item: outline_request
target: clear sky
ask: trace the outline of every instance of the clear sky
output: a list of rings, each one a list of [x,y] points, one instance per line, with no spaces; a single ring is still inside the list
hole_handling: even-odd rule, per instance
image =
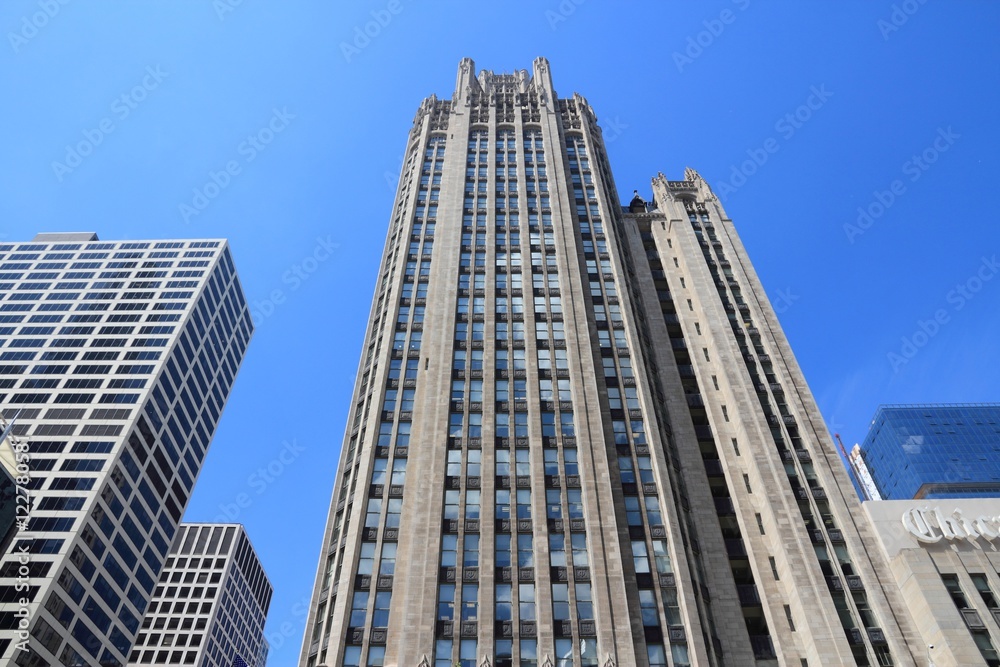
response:
[[[407,133],[420,101],[429,94],[450,97],[460,57],[497,72],[529,68],[534,57],[549,57],[558,94],[583,93],[602,121],[619,192],[627,202],[634,188],[649,197],[649,179],[658,172],[681,179],[685,165],[699,170],[722,196],[773,303],[828,424],[849,445],[862,439],[878,403],[999,401],[1000,239],[994,194],[999,180],[1000,4],[954,0],[619,2],[592,0],[490,3],[378,0],[351,2],[6,0],[1,6],[0,103],[0,239],[28,240],[38,231],[94,230],[104,239],[227,237],[259,325],[185,518],[195,521],[231,517],[245,524],[276,589],[268,625],[274,667],[296,663],[368,311]]]

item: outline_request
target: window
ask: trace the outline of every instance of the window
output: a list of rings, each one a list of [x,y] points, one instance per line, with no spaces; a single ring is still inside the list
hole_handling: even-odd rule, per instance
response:
[[[382,499],[368,499],[365,523],[365,528],[378,528],[381,513]]]
[[[561,533],[550,533],[549,539],[550,561],[550,566],[555,567],[566,567],[565,536]]]
[[[460,490],[445,490],[444,515],[444,519],[449,520],[457,520],[459,517],[459,502]]]
[[[382,550],[379,570],[379,574],[385,576],[390,576],[394,574],[394,570],[397,548],[396,542],[387,542],[382,544]]]
[[[479,567],[479,562],[480,535],[475,534],[466,534],[464,541],[464,548],[463,567]]]
[[[512,565],[511,546],[511,536],[508,534],[497,534],[495,537],[495,562],[497,567],[509,567]]]
[[[497,449],[495,453],[496,460],[495,463],[496,469],[495,474],[499,477],[509,477],[511,472],[510,467],[510,451],[505,449]]]
[[[529,533],[527,534],[517,534],[518,568],[530,568],[534,566],[533,559],[533,535]]]
[[[480,501],[481,491],[477,489],[467,489],[466,494],[465,519],[480,519]]]
[[[457,563],[457,546],[458,536],[454,534],[443,534],[442,540],[441,567],[455,567]]]
[[[534,621],[536,617],[535,614],[535,588],[534,584],[519,584],[518,594],[519,606],[519,617],[521,621]]]
[[[462,587],[462,598],[461,621],[476,621],[478,618],[478,585],[472,584],[464,584]]]
[[[481,474],[481,459],[482,451],[477,449],[475,450],[468,450],[467,455],[466,473],[468,477],[479,477]]]
[[[373,571],[374,558],[376,545],[374,542],[362,542],[357,573],[359,575],[371,575]]]
[[[367,603],[368,603],[368,591],[354,591],[350,619],[350,627],[363,627],[365,624]]]
[[[512,589],[510,584],[497,584],[495,588],[495,619],[498,621],[508,621],[512,620]]]
[[[594,616],[591,586],[589,583],[575,583],[575,589],[577,604],[577,615],[579,620],[593,620]]]
[[[454,608],[455,586],[452,584],[441,584],[439,587],[437,619],[447,621],[454,620]]]
[[[631,544],[635,573],[650,573],[650,568],[646,542],[642,540],[634,540]]]
[[[372,614],[372,628],[385,628],[389,626],[389,604],[392,598],[392,591],[383,591],[375,594],[375,608]]]
[[[653,549],[653,553],[655,565],[658,573],[665,574],[672,572],[672,566],[669,554],[667,550],[667,544],[665,540],[652,540]]]
[[[553,615],[553,619],[557,621],[570,620],[570,606],[569,599],[568,584],[552,584]]]
[[[498,489],[496,492],[496,501],[495,506],[497,519],[510,519],[510,490]]]
[[[573,564],[576,567],[587,567],[589,564],[585,533],[571,533],[571,541]]]
[[[562,510],[560,493],[560,489],[546,489],[546,514],[548,519],[562,519]]]

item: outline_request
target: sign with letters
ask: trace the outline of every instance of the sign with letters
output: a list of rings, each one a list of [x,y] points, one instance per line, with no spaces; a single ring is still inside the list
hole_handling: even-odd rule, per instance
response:
[[[979,538],[992,542],[1000,537],[1000,516],[979,515],[974,517],[964,515],[959,508],[950,513],[943,511],[938,507],[930,508],[910,508],[901,515],[904,528],[920,542],[930,544],[945,540],[955,540],[966,539],[977,548],[981,548]]]

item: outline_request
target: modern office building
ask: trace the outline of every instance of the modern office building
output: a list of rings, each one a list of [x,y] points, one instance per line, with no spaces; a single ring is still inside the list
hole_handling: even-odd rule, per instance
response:
[[[471,59],[460,62],[453,96],[424,100],[410,130],[341,455],[300,661],[301,667],[374,665],[450,667],[696,665],[927,665],[883,555],[865,546],[873,540],[868,522],[768,299],[728,215],[705,181],[691,169],[679,181],[655,176],[650,202],[637,195],[621,206],[595,114],[583,96],[557,96],[546,59],[539,58],[530,73],[476,73]]]
[[[6,553],[0,555],[0,663],[36,667],[59,665],[103,667],[125,664],[249,341],[253,323],[225,240],[106,242],[88,234],[39,234],[31,243],[0,243],[0,415],[16,420],[11,433],[27,447],[31,510]]]
[[[924,405],[881,405],[873,419],[867,436],[860,446],[861,461],[857,465],[863,477],[867,473],[882,499],[891,500],[990,497],[1000,497],[1000,404],[928,404]]]
[[[249,667],[265,667],[267,646],[263,631],[272,594],[272,587],[243,526],[231,524],[184,524],[179,527],[128,663],[132,667],[156,667],[174,665],[196,665],[200,667],[233,667],[238,657]]]

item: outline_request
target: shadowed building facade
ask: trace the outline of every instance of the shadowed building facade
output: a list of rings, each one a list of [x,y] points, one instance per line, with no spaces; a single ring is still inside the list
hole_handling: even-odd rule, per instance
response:
[[[410,131],[340,460],[300,661],[302,667],[372,665],[426,666],[713,665],[923,665],[896,591],[879,584],[889,579],[884,557],[864,548],[870,537],[857,499],[783,333],[728,216],[706,183],[690,169],[681,181],[653,178],[651,202],[636,195],[626,208],[620,204],[595,114],[582,96],[557,97],[546,59],[516,74],[478,73],[468,58],[460,63],[453,96],[424,100]]]

